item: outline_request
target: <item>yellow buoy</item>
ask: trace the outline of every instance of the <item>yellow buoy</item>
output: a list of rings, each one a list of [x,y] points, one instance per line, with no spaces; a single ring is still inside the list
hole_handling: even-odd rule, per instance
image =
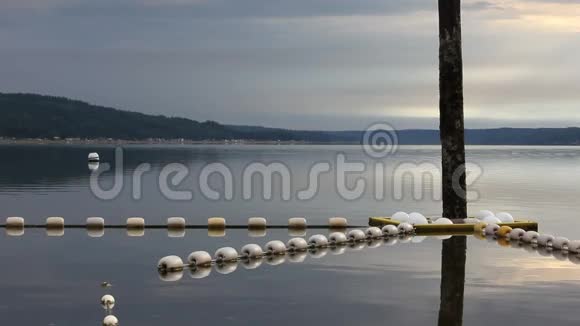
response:
[[[505,238],[510,236],[509,235],[512,230],[512,228],[508,226],[501,226],[497,232],[497,236],[501,238]]]

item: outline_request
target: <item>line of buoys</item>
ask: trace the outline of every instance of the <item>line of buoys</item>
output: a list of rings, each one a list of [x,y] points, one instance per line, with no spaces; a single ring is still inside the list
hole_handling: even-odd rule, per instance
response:
[[[108,294],[107,294],[103,296],[102,296],[100,302],[101,300],[101,305],[105,310],[107,314],[104,318],[102,324],[104,326],[118,326],[119,324],[118,318],[116,316],[112,315],[112,309],[114,308],[115,304],[115,299],[112,295]]]

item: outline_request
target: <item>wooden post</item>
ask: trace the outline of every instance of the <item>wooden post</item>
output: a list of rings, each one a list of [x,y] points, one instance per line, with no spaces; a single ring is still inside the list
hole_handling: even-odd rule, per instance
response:
[[[460,11],[461,0],[438,0],[439,16],[439,39],[440,43],[439,51],[440,125],[440,137],[442,149],[442,184],[443,216],[450,218],[467,218],[466,191],[464,123],[463,106],[463,84]]]

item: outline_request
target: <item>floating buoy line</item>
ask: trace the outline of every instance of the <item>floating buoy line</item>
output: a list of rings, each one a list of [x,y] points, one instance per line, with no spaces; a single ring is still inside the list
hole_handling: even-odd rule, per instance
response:
[[[544,256],[553,256],[558,260],[567,259],[576,264],[580,264],[580,241],[571,241],[566,238],[537,233],[537,224],[528,221],[522,222],[515,221],[508,213],[498,214],[504,221],[489,211],[481,211],[477,217],[460,220],[458,224],[448,218],[440,218],[430,221],[418,213],[408,214],[399,212],[391,218],[383,218],[385,223],[382,227],[370,226],[364,230],[354,229],[347,232],[333,232],[327,236],[320,234],[312,235],[308,240],[299,237],[293,238],[285,243],[278,240],[271,241],[262,246],[255,244],[248,244],[242,247],[239,252],[235,248],[225,247],[218,249],[213,256],[206,251],[194,251],[184,260],[175,254],[161,258],[156,265],[162,281],[177,281],[181,279],[185,270],[189,270],[191,278],[198,279],[210,276],[213,267],[219,274],[229,274],[235,271],[240,263],[247,269],[255,269],[262,265],[263,260],[270,265],[279,265],[286,261],[295,262],[303,262],[307,256],[320,259],[329,253],[340,255],[348,249],[356,251],[366,248],[375,248],[385,245],[391,246],[398,243],[420,242],[429,236],[435,236],[440,239],[446,239],[458,233],[419,236],[417,230],[427,230],[427,225],[433,226],[435,231],[440,232],[446,228],[455,231],[451,226],[459,224],[461,232],[466,229],[470,230],[470,234],[477,238],[495,242],[504,247],[524,248],[528,251],[536,251]],[[513,228],[509,225],[528,227],[527,229],[517,227]],[[500,224],[495,223],[499,220]]]
[[[105,295],[101,297],[101,305],[106,312],[106,315],[103,320],[102,325],[105,326],[118,326],[119,324],[118,318],[112,314],[112,311],[115,305],[115,299],[112,295],[108,294]]]
[[[145,219],[140,217],[131,217],[127,219],[125,224],[106,224],[104,219],[100,217],[87,217],[85,224],[66,224],[63,217],[48,217],[44,224],[26,224],[23,217],[8,217],[2,226],[9,236],[22,236],[26,228],[45,228],[48,236],[64,236],[64,229],[86,229],[90,237],[103,237],[105,229],[126,229],[128,236],[138,237],[144,235],[146,229],[167,229],[169,237],[184,237],[186,229],[207,229],[209,236],[216,237],[225,236],[226,229],[247,229],[251,237],[260,237],[265,236],[268,229],[287,229],[292,236],[303,236],[308,229],[321,229],[342,230],[352,228],[360,228],[364,226],[350,225],[345,217],[330,217],[327,224],[309,225],[305,217],[294,217],[289,219],[287,224],[269,225],[264,217],[250,217],[246,225],[229,225],[223,217],[210,217],[205,225],[191,225],[182,217],[168,217],[166,224],[156,224],[150,225],[146,224]]]

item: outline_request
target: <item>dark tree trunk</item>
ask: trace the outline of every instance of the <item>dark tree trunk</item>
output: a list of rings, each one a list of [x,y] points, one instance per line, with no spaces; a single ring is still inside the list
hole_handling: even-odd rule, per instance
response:
[[[466,218],[467,212],[466,197],[465,152],[463,102],[463,83],[461,37],[460,10],[461,0],[438,0],[439,12],[439,37],[440,41],[439,54],[440,120],[440,137],[442,149],[442,184],[443,216],[450,218]]]
[[[456,237],[443,241],[442,258],[441,277],[440,308],[438,322],[438,326],[462,326],[464,298],[465,271],[466,255],[466,236]]]

